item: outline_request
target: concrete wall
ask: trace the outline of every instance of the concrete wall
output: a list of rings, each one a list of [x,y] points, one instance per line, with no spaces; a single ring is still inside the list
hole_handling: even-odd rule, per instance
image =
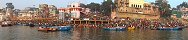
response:
[[[119,13],[118,12],[117,17],[123,18],[127,17],[134,18],[138,18],[151,19],[159,19],[160,16],[159,15],[153,16],[155,15],[145,15],[141,14],[129,13]]]

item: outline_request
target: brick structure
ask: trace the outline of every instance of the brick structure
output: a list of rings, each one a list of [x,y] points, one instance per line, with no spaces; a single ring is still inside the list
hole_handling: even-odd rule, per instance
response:
[[[153,19],[158,19],[160,17],[158,9],[158,7],[150,3],[144,2],[144,0],[115,0],[116,8],[117,6],[116,11],[116,17],[123,18],[129,17],[132,18],[140,18]]]
[[[188,8],[184,7],[182,7],[181,6],[180,11],[182,14],[182,18],[184,19],[188,19]]]

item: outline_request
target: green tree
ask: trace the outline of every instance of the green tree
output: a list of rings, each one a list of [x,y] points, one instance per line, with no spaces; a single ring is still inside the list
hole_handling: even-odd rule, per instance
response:
[[[116,8],[115,7],[115,4],[111,1],[113,0],[108,0],[103,2],[102,3],[101,8],[101,12],[105,15],[109,16],[111,13],[112,9]]]
[[[87,8],[88,8],[92,9],[89,11],[94,12],[100,12],[100,4],[99,3],[95,3],[91,2],[93,3],[87,4]]]
[[[172,11],[172,14],[176,14],[176,16],[177,18],[181,18],[182,14],[181,12],[177,11]]]
[[[155,5],[159,6],[159,9],[161,13],[161,17],[164,18],[170,17],[172,15],[171,12],[170,8],[171,8],[169,3],[168,5],[168,1],[164,0],[156,0],[155,3]]]
[[[188,8],[188,3],[187,2],[183,2],[183,3],[177,6],[178,9],[182,7]]]
[[[88,6],[82,3],[80,3],[80,7],[84,8],[88,8],[86,7]]]

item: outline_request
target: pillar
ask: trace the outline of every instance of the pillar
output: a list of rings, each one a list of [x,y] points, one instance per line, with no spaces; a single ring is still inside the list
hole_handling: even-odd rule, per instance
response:
[[[102,23],[103,25],[103,21],[102,19]]]
[[[81,25],[81,20],[79,20],[80,22]]]
[[[109,25],[109,21],[108,19],[108,23]]]
[[[75,25],[75,21],[74,19],[74,23]]]
[[[95,21],[95,26],[96,24],[96,19]]]
[[[87,20],[86,23],[87,25]]]

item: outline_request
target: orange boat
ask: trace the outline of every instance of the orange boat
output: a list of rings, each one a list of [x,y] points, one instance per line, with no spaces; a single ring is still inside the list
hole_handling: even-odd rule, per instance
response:
[[[57,29],[56,28],[44,27],[40,27],[39,26],[38,31],[56,31]]]

